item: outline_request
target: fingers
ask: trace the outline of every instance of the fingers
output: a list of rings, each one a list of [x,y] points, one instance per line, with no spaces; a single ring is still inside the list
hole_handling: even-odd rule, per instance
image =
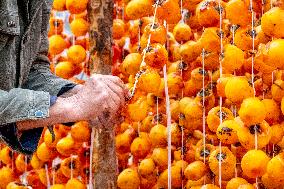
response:
[[[109,97],[117,106],[118,108],[123,105],[124,102],[122,102],[120,96],[116,95],[118,94],[116,93],[112,90],[109,88],[106,89]]]
[[[97,75],[93,75],[92,78],[94,78],[94,80],[98,79],[102,79],[103,81],[108,83],[112,83],[116,85],[122,89],[123,90],[123,94],[126,98],[129,94],[129,90],[120,78],[115,76],[108,75],[104,75],[96,74]]]

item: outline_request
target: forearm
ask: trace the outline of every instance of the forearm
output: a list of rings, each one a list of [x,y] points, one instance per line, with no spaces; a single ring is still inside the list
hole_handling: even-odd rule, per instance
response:
[[[74,109],[73,105],[69,102],[70,101],[63,98],[59,97],[58,97],[55,104],[50,107],[49,112],[49,117],[43,119],[31,120],[26,120],[17,122],[17,127],[19,131],[21,131],[35,128],[48,126],[60,123],[74,122],[79,121]]]

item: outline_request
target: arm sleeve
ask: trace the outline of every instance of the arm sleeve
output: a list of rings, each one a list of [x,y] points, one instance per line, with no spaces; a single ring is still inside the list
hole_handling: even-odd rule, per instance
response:
[[[47,92],[24,89],[15,88],[8,92],[0,90],[0,136],[1,140],[13,150],[27,155],[32,154],[36,150],[37,144],[41,135],[43,128],[37,128],[24,132],[20,138],[18,138],[17,133],[16,121],[31,119],[40,119],[45,118],[49,116],[50,100],[50,94]]]
[[[48,52],[48,33],[49,17],[51,6],[51,4],[49,4],[45,1],[42,6],[42,16],[41,43],[39,51],[37,56],[34,61],[30,72],[28,78],[23,87],[29,89],[39,91],[44,91],[49,92],[49,94],[53,96],[57,96],[59,94],[60,90],[66,86],[74,84],[67,80],[58,77],[51,73],[50,66],[50,62],[47,56]]]
[[[49,60],[47,56],[48,50],[48,40],[47,33],[50,7],[48,7],[47,3],[43,3],[43,18],[41,38],[41,46],[38,55],[33,63],[27,80],[22,87],[24,89],[13,89],[8,92],[0,90],[0,139],[13,150],[24,154],[31,155],[36,150],[43,128],[37,128],[25,131],[24,131],[20,137],[17,136],[17,129],[16,122],[18,121],[30,119],[41,119],[49,116],[49,109],[54,99],[54,97],[62,94],[75,86],[75,85],[68,81],[57,77],[51,73]]]

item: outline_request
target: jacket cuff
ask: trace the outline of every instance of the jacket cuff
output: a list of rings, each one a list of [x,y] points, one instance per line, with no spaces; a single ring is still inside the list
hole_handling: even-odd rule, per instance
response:
[[[7,102],[6,104],[2,104],[6,106],[5,107],[1,113],[0,125],[4,125],[10,123],[16,122],[24,120],[29,120],[41,119],[49,117],[50,99],[50,94],[47,92],[39,91],[35,91],[24,89],[15,88],[11,90],[7,93],[8,94],[2,96],[3,100],[3,102]]]

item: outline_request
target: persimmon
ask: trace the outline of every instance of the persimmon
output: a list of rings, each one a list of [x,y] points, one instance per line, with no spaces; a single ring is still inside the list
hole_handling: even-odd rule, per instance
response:
[[[65,186],[65,189],[72,189],[76,188],[77,189],[85,189],[86,187],[79,179],[73,178],[69,180],[68,181]]]
[[[182,130],[181,126],[176,123],[172,123],[171,126],[171,141],[172,145],[176,146],[180,146],[181,145],[182,137]]]
[[[182,177],[181,168],[177,166],[172,166],[171,169],[171,181],[172,187],[177,188],[181,187],[182,185]],[[168,169],[166,169],[166,170],[162,172],[158,179],[158,186],[161,188],[168,188]]]
[[[114,19],[113,22],[113,37],[114,39],[118,39],[122,38],[125,32],[125,26],[126,28],[124,21],[120,19]]]
[[[234,177],[236,178],[232,178],[227,184],[226,189],[238,189],[240,185],[247,184],[248,182],[244,179],[240,177]]]
[[[143,159],[139,164],[138,168],[139,172],[140,175],[141,173],[141,175],[146,177],[154,173],[156,167],[154,162],[152,158],[146,158],[148,159]]]
[[[201,48],[200,44],[195,41],[192,41],[190,40],[180,46],[179,51],[179,53],[182,58],[182,60],[189,64],[190,63],[195,60],[200,55],[202,51],[202,46]]]
[[[133,140],[132,145],[131,143],[130,149],[132,154],[135,158],[142,159],[146,157],[150,151],[151,149],[151,144],[150,139],[148,135],[148,133],[140,133],[141,135]],[[144,134],[144,136],[140,136],[143,134]]]
[[[239,124],[234,120],[226,120],[222,123],[221,123],[217,129],[217,133],[216,131],[217,136],[222,143],[227,144],[233,144],[237,142],[238,142],[238,138],[237,133],[239,126]]]
[[[154,126],[150,131],[149,137],[150,137],[151,142],[153,146],[166,146],[167,142],[167,129],[164,125],[158,124]]]
[[[263,30],[261,25],[257,26],[255,29],[257,34],[256,38],[257,42],[258,40],[261,45],[261,43],[263,44],[267,44],[270,40],[271,42],[271,37],[265,34]]]
[[[52,135],[53,134],[51,134],[49,129],[46,129],[46,130],[43,137],[44,139],[45,144],[49,147],[51,148],[55,147],[57,143],[62,137],[61,133],[60,133],[56,130],[54,130],[54,137],[55,135],[54,141]]]
[[[251,13],[249,10],[249,5],[245,2],[247,1],[239,0],[231,0],[229,1],[228,1],[225,8],[226,12],[226,18],[230,20],[231,23],[235,25],[246,26],[250,24],[251,20]]]
[[[256,178],[261,176],[265,174],[267,165],[270,159],[269,158],[262,150],[249,150],[243,157],[241,161],[241,166],[244,174],[251,178]]]
[[[167,75],[167,79],[168,91],[170,96],[178,96],[176,95],[180,94],[181,90],[183,86],[183,81],[182,77],[178,74],[173,72],[174,73],[170,73]]]
[[[275,144],[279,143],[282,139],[284,135],[283,123],[279,124],[276,124],[271,126],[271,136],[270,143]]]
[[[32,154],[34,155],[31,157],[30,163],[33,169],[39,169],[43,167],[44,163],[44,162],[39,159],[36,154]]]
[[[75,142],[88,142],[90,138],[91,132],[89,125],[87,121],[82,121],[75,123],[71,128],[71,135]]]
[[[283,27],[284,29],[284,10],[278,7],[275,7],[271,9],[264,14],[263,15],[261,19],[261,26],[264,33],[269,36],[279,38],[283,38],[284,36]]]
[[[215,146],[214,146],[210,144],[205,144],[205,146],[203,145],[197,146],[195,152],[195,160],[198,161],[204,161],[204,158],[206,162],[208,162],[210,155],[212,152],[213,151],[215,150]]]
[[[152,0],[133,0],[128,3],[127,4],[125,8],[125,12],[126,16],[133,20],[138,19],[139,19],[145,16],[151,15],[153,14],[152,10],[152,6],[153,2]]]
[[[203,116],[202,104],[198,101],[188,97],[185,97],[181,99],[179,103],[179,108],[181,115],[179,120],[181,125],[188,129],[193,130],[194,130],[200,126],[202,125],[202,114]]]
[[[195,161],[191,163],[185,168],[184,173],[185,177],[189,180],[198,180],[200,179],[207,173],[208,169],[206,165],[201,161]]]
[[[4,167],[0,169],[0,181],[1,183],[0,188],[2,189],[6,189],[6,186],[11,182],[15,180],[15,175],[12,169],[8,167],[4,166]]]
[[[68,61],[72,62],[72,63],[77,65],[78,64],[79,64],[85,61],[86,57],[86,52],[84,48],[80,45],[74,45],[70,47],[67,52]]]
[[[283,80],[275,80],[272,86],[271,87],[272,98],[277,102],[281,102],[282,98],[284,95],[284,89],[283,91],[284,84]]]
[[[254,37],[254,43],[255,47],[257,47],[259,43],[259,40],[258,42],[256,36],[256,32],[255,30],[251,30],[251,28],[238,28],[235,34],[235,38],[234,42],[236,46],[242,50],[246,51],[248,50],[252,50],[253,48],[253,35]]]
[[[78,14],[84,12],[87,8],[88,0],[66,0],[66,7],[68,11],[69,9],[70,13],[74,14]]]
[[[213,108],[209,111],[206,119],[208,127],[212,132],[216,132],[218,127],[222,120],[222,122],[223,122],[227,120],[232,120],[234,118],[233,113],[229,109],[224,107],[220,108],[220,106],[218,106]]]
[[[36,152],[37,156],[41,161],[46,162],[47,162],[53,159],[55,155],[55,150],[51,148],[48,147],[44,141],[43,143],[41,143],[38,147]]]
[[[122,72],[130,75],[134,75],[139,71],[142,60],[142,57],[140,53],[131,53],[127,55],[124,59],[121,65]]]
[[[212,90],[206,86],[206,88],[201,89],[197,94],[195,100],[199,102],[201,104],[205,106],[205,111],[207,112],[214,107],[215,103],[215,97]],[[204,99],[204,103],[203,101]]]
[[[220,56],[218,52],[214,51],[208,52],[210,51],[203,51],[202,55],[198,57],[201,59],[200,61],[202,61],[202,58],[204,58],[204,68],[207,70],[214,70],[218,67],[220,63],[219,62]]]
[[[179,101],[175,100],[171,100],[170,105],[171,115],[172,119],[176,120],[176,122],[179,118],[180,111],[179,110]]]
[[[255,98],[251,97],[253,98],[248,98],[244,99],[238,112],[241,119],[245,124],[249,126],[255,124],[260,123],[265,119],[266,115],[266,110],[264,105],[258,98],[254,97]]]
[[[64,24],[62,19],[54,18],[50,18],[49,23],[49,31],[48,35],[51,36],[49,35],[54,35],[61,34],[63,32]]]
[[[134,129],[132,128],[128,129],[124,132],[125,133],[119,134],[115,137],[116,144],[116,148],[118,152],[123,153],[130,152],[130,147],[135,135],[134,134]]]
[[[264,186],[265,187],[270,189],[271,187],[271,189],[275,189],[283,187],[284,184],[283,181],[280,180],[271,176],[266,173],[261,177],[261,181]]]
[[[156,187],[154,186],[157,182],[157,178],[155,177],[158,177],[154,174],[151,174],[144,178],[145,177],[140,177],[140,189],[145,189],[154,187],[152,188]]]
[[[152,153],[151,157],[155,163],[158,167],[160,171],[162,171],[166,169],[167,168],[168,158],[168,150],[164,148],[154,148]]]
[[[282,49],[284,48],[284,39],[275,39],[266,45],[267,51],[267,59],[268,59],[265,63],[270,66],[276,69],[276,68],[283,69],[284,67],[284,56],[281,50]]]
[[[74,153],[75,142],[73,138],[72,139],[71,135],[67,135],[67,136],[59,140],[56,146],[57,151],[62,155],[64,156],[68,156],[72,154],[73,153]]]
[[[140,184],[140,179],[137,170],[131,169],[132,168],[129,168],[125,169],[118,175],[117,182],[118,187],[122,189],[138,189]]]
[[[145,26],[144,29],[143,35],[142,35],[140,43],[141,43],[141,47],[144,48],[147,46],[149,36],[151,35],[150,39],[150,43],[158,43],[162,44],[162,45],[166,43],[167,37],[167,32],[165,27],[161,24],[157,22],[153,23],[151,23]],[[142,40],[143,36],[146,40],[144,41]]]
[[[185,96],[187,96],[192,97],[196,95],[196,94],[200,89],[200,87],[195,85],[195,82],[191,79],[189,80],[184,83],[184,87],[183,91]]]
[[[237,132],[239,141],[242,145],[244,147],[247,149],[254,149],[256,145],[255,142],[255,137],[257,137],[257,147],[258,149],[262,149],[264,147],[269,143],[272,133],[271,134],[271,129],[267,122],[265,121],[261,121],[263,122],[254,125],[248,126],[241,126]]]
[[[277,181],[280,182],[282,181],[282,184],[284,184],[283,182],[284,174],[284,167],[283,160],[284,162],[283,154],[284,156],[283,152],[274,157],[268,162],[267,167],[267,172],[268,176],[272,177],[274,181],[275,180],[279,180]],[[275,183],[276,185],[277,183],[277,182]]]
[[[76,37],[81,36],[85,36],[88,31],[89,27],[89,24],[85,19],[81,18],[76,18],[78,19],[74,19],[70,24],[70,27],[72,32]]]
[[[209,79],[209,75],[208,71],[200,67],[196,68],[191,71],[191,78],[194,83],[195,83],[196,87],[200,88],[200,89],[204,87],[208,83]]]
[[[166,63],[167,65],[168,57],[168,53],[164,46],[160,45],[162,44],[154,43],[156,44],[152,44],[143,50],[145,50],[145,58],[144,60],[147,65],[151,67],[159,69],[163,67]]]
[[[240,69],[244,63],[245,60],[244,59],[245,55],[243,51],[237,47],[229,44],[224,47],[223,59],[222,60],[222,65],[227,72],[231,73],[235,70]]]
[[[63,159],[61,163],[61,164],[60,168],[64,176],[68,178],[70,178],[73,176],[71,175],[72,173],[74,178],[75,176],[75,178],[80,175],[81,168],[80,170],[81,164],[77,156],[71,156],[71,157]]]
[[[148,69],[143,73],[139,79],[138,86],[140,89],[148,93],[157,93],[159,89],[161,81],[161,78],[158,72],[155,70]]]
[[[173,0],[167,0],[163,1],[160,1],[158,4],[157,11],[156,15],[158,19],[165,20],[166,20],[168,24],[174,24],[178,23],[181,19],[181,15],[179,3],[177,1]]]
[[[251,87],[246,79],[241,77],[231,77],[227,82],[226,86],[225,87],[225,94],[226,96],[231,102],[236,103],[240,103],[246,98],[253,96],[253,88]]]
[[[66,0],[54,0],[53,3],[53,7],[52,8],[58,11],[62,11],[66,10]]]
[[[192,33],[190,26],[184,23],[179,23],[176,25],[175,26],[173,30],[173,34],[176,41],[180,43],[181,42],[185,42],[190,40],[193,34]]]
[[[58,124],[54,126],[54,130],[58,131],[62,136],[67,136],[68,132],[72,129],[70,128],[72,127],[68,126],[62,124]]]
[[[205,50],[207,52],[220,52],[220,35],[223,35],[221,31],[216,27],[208,27],[207,29],[206,27],[198,41],[199,46]]]
[[[128,107],[128,113],[130,118],[134,121],[141,121],[147,117],[148,108],[147,101],[144,99],[140,97],[138,100],[133,103],[129,104]]]
[[[15,165],[17,170],[22,173],[26,171],[30,170],[31,167],[29,163],[30,163],[30,158],[26,156],[22,155],[24,154],[19,154],[16,159],[15,161]]]
[[[60,77],[66,79],[68,79],[74,76],[76,72],[76,66],[70,62],[66,61],[62,62],[59,62],[55,67],[55,74]]]
[[[222,4],[224,3],[222,1],[221,3],[221,7],[219,7],[219,3],[217,1],[213,0],[204,0],[199,3],[196,8],[196,13],[199,24],[204,27],[216,26],[219,23],[220,19],[220,12],[221,12],[223,18],[225,16],[224,12],[225,10]]]
[[[266,116],[265,119],[269,124],[273,124],[279,121],[280,111],[279,105],[272,99],[263,99],[262,102],[264,104],[266,112]]]
[[[218,148],[211,153],[208,162],[209,162],[209,166],[211,170],[214,174],[218,176],[219,174],[219,170],[221,173],[221,175],[222,179],[226,180],[231,179],[234,175],[235,172],[236,158],[232,152],[226,147],[222,147],[221,149]],[[221,169],[220,171],[219,168],[219,161],[221,161]]]
[[[67,46],[66,42],[65,41],[61,35],[51,35],[53,36],[49,37],[49,52],[51,55],[55,55],[59,54],[64,51],[64,50]]]
[[[7,165],[11,164],[12,162],[13,157],[13,153],[8,146],[5,146],[5,147],[1,149],[0,154],[0,158],[1,162],[2,162]]]

